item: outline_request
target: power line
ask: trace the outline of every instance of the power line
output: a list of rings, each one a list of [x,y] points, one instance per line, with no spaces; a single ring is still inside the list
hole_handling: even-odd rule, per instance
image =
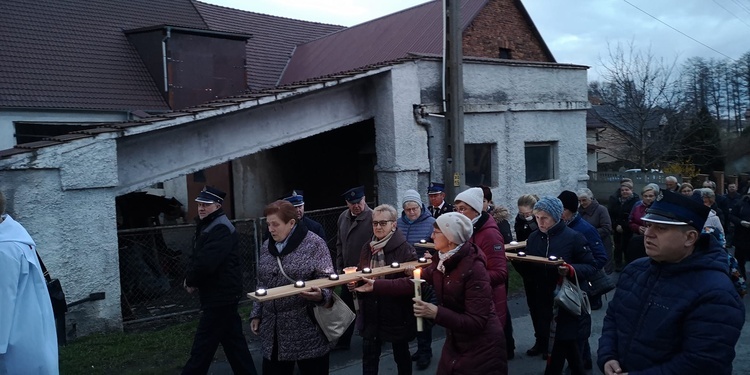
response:
[[[726,11],[732,15],[749,28],[750,28],[750,24],[747,23],[741,19],[734,13],[732,12],[722,5],[715,0],[713,0],[713,2]],[[748,10],[746,9],[745,9],[746,11]]]
[[[622,0],[631,6],[659,22],[679,33],[684,36],[705,47],[725,57],[730,60],[734,61],[734,59],[723,53],[688,35],[663,21],[631,3],[627,0]]]
[[[731,0],[737,5],[748,13],[750,14],[750,8],[741,3],[737,0]]]

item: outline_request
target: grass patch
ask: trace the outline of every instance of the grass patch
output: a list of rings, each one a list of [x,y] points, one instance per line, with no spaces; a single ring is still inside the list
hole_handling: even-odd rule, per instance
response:
[[[183,323],[173,324],[165,321],[161,324],[172,324],[168,327],[135,332],[96,334],[77,339],[66,346],[59,348],[60,370],[61,374],[144,374],[148,375],[179,374],[187,361],[198,324],[198,316],[186,317],[190,319]],[[238,309],[244,325],[248,325],[247,318],[252,307],[252,303],[243,303]],[[221,345],[214,357],[225,358]]]
[[[522,278],[518,272],[514,269],[512,264],[509,260],[507,263],[508,273],[508,298],[518,295],[524,291]]]

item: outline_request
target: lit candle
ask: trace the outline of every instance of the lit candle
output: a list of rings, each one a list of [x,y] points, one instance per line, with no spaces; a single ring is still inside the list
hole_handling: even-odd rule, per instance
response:
[[[391,268],[399,268],[400,266],[398,262],[394,262],[391,264]]]
[[[427,259],[423,257],[421,257],[418,259],[418,263],[427,263]]]
[[[333,273],[329,275],[329,280],[337,280],[339,279],[339,275],[335,273]]]
[[[422,244],[425,244],[427,241],[424,239],[420,240],[421,245]]]
[[[297,288],[301,288],[305,287],[305,282],[301,280],[299,280],[295,282],[294,286]]]
[[[512,241],[511,240],[510,245],[518,245],[518,242],[516,241]]]
[[[421,280],[421,268],[417,268],[413,270],[413,277],[414,287],[415,299],[422,301],[421,292],[421,284],[424,280]],[[423,317],[416,317],[417,323],[417,330],[422,333],[423,330]]]
[[[267,294],[267,293],[266,289],[262,288],[258,288],[255,293],[256,296],[266,296]]]
[[[526,253],[522,251],[519,251],[517,254],[518,257],[525,257],[526,255]]]
[[[362,269],[362,273],[364,274],[368,274],[372,273],[372,269],[368,267],[366,267]]]
[[[551,261],[556,261],[558,258],[555,256],[553,255],[551,255],[547,258]]]

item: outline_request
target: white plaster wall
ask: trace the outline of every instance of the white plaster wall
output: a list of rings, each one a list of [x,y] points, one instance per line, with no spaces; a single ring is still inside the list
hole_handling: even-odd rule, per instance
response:
[[[557,195],[563,190],[575,190],[586,185],[587,169],[585,110],[588,106],[586,69],[582,68],[514,64],[510,65],[466,63],[464,67],[464,83],[466,110],[464,121],[464,136],[466,144],[496,143],[496,154],[492,164],[496,169],[493,176],[493,201],[510,209],[513,216],[517,213],[516,200],[522,194]],[[525,183],[524,142],[557,142],[557,179],[532,183]],[[437,112],[441,110],[439,62],[426,61],[419,64],[418,75],[421,88],[421,99],[429,112]],[[445,164],[443,119],[428,117],[429,121],[435,125],[436,148],[430,150],[433,160],[433,178],[440,182]]]
[[[403,193],[409,189],[419,189],[419,173],[428,172],[430,167],[427,155],[427,130],[416,122],[413,113],[413,106],[421,103],[418,69],[417,63],[407,63],[393,68],[389,73],[370,79],[373,83],[372,106],[375,120],[378,184],[379,203],[387,203],[398,207]]]
[[[108,112],[86,111],[68,111],[12,110],[0,110],[0,151],[14,147],[16,143],[14,121],[61,122],[118,122],[128,120],[128,112]]]
[[[115,210],[114,189],[106,187],[62,190],[60,184],[60,171],[56,169],[37,169],[33,170],[0,170],[0,188],[6,195],[9,204],[8,212],[27,229],[37,245],[39,252],[52,276],[60,279],[69,303],[86,297],[92,292],[105,292],[106,299],[100,301],[85,303],[71,308],[67,316],[68,328],[77,327],[74,334],[83,335],[89,333],[121,329],[120,286]]]

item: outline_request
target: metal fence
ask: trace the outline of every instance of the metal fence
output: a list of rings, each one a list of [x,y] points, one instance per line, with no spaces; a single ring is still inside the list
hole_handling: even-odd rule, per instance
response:
[[[129,324],[195,311],[200,307],[198,295],[187,293],[182,286],[186,268],[192,254],[192,247],[195,225],[179,225],[125,230],[118,231],[122,315],[123,321]],[[256,279],[257,257],[266,229],[265,218],[232,220],[239,235],[239,247],[242,259],[243,277],[243,289],[249,291],[255,289]],[[345,206],[326,209],[306,212],[307,216],[323,225],[326,233],[326,241],[334,259],[337,230],[337,219]]]

